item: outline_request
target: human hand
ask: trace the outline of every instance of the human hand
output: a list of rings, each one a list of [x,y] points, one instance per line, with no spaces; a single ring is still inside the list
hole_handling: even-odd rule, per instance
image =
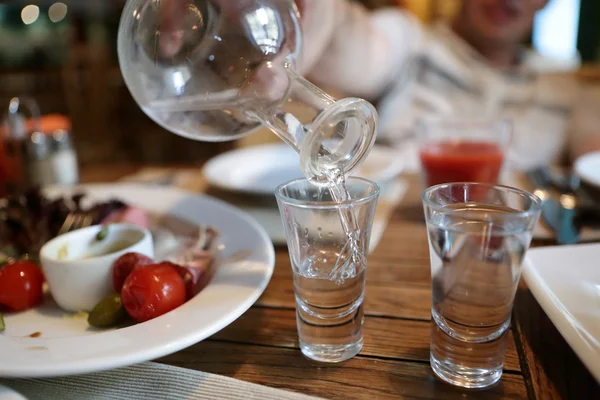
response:
[[[183,43],[185,21],[187,14],[197,14],[197,7],[192,0],[161,0],[159,4],[159,50],[163,56],[170,57],[178,53]],[[218,6],[221,14],[229,15],[237,12],[244,5],[244,0],[210,0],[214,5]]]
[[[178,53],[183,43],[183,33],[181,29],[182,24],[189,7],[190,0],[162,0],[159,4],[159,50],[163,56],[170,57]]]
[[[185,17],[193,4],[192,0],[161,0],[159,4],[159,50],[163,56],[170,57],[178,53],[183,43],[183,33],[182,29]],[[220,10],[226,14],[232,14],[238,12],[243,5],[245,1],[235,0],[210,0],[214,3],[219,6]],[[294,0],[297,6],[301,16],[302,16],[309,6],[313,6],[313,0]]]

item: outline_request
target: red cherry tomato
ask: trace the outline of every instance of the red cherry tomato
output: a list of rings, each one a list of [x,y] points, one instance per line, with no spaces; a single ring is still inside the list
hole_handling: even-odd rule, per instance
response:
[[[193,297],[194,287],[195,282],[193,280],[193,276],[188,272],[186,268],[180,265],[167,261],[162,261],[156,265],[169,266],[176,270],[183,280],[186,292],[186,301]]]
[[[113,265],[113,288],[116,294],[121,292],[124,282],[131,272],[136,268],[137,268],[155,263],[152,259],[139,253],[131,252],[123,255],[116,260]]]
[[[182,305],[186,300],[186,289],[183,278],[175,268],[167,264],[154,264],[134,269],[125,281],[121,293],[122,301],[125,308],[129,315],[137,322],[143,322],[155,318],[168,312]]]
[[[33,263],[26,261],[19,261],[0,268],[0,304],[12,311],[21,311],[35,306],[41,303],[43,299],[43,293],[42,288],[44,280],[43,274],[40,268]]]
[[[205,272],[206,268],[199,266],[184,266],[173,263],[168,261],[164,261],[159,264],[162,265],[167,265],[173,267],[179,274],[182,278],[184,282],[186,290],[186,301],[194,297],[198,290],[199,283]]]

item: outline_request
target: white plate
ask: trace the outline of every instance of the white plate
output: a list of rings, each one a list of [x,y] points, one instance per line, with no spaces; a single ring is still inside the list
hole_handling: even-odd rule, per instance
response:
[[[203,173],[210,184],[223,189],[261,195],[272,195],[279,184],[302,177],[302,173],[299,166],[299,156],[292,148],[285,144],[278,143],[232,150],[209,160],[203,169]],[[398,156],[393,150],[375,145],[365,161],[353,175],[369,179],[381,184],[396,177],[403,169],[402,157]]]
[[[177,309],[153,320],[124,328],[102,331],[89,328],[86,319],[77,317],[61,312],[55,304],[47,299],[43,306],[21,313],[5,315],[6,329],[0,336],[0,377],[47,377],[94,372],[128,365],[157,358],[180,350],[207,338],[230,324],[252,306],[265,289],[272,275],[274,264],[274,249],[265,231],[252,219],[241,211],[218,200],[169,188],[155,188],[132,185],[91,185],[80,187],[94,199],[117,198],[150,211],[182,218],[192,223],[213,226],[220,232],[219,242],[218,269],[213,279],[198,295]],[[41,336],[34,339],[28,336],[35,332],[41,332]],[[50,190],[51,194],[70,191]]]
[[[584,181],[589,184],[600,188],[600,152],[594,152],[585,155],[579,158],[575,163],[574,168],[575,172],[583,182]]]
[[[24,396],[12,389],[3,385],[0,385],[0,400],[28,400]]]
[[[539,303],[559,331],[597,380],[600,382],[600,269],[598,263],[600,256],[600,244],[549,247],[529,250],[525,264],[524,277],[528,286]]]

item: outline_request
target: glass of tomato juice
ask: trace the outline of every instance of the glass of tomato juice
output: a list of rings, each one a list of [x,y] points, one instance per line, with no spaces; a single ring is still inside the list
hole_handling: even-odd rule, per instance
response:
[[[472,182],[497,184],[498,180],[512,136],[512,123],[508,120],[427,119],[419,121],[417,125],[417,136],[419,143],[419,153],[425,187],[430,187],[439,184],[457,182]]]

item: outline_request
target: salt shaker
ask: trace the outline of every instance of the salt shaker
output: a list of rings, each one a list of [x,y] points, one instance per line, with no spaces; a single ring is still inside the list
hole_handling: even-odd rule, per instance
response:
[[[29,162],[28,155],[29,139],[27,121],[21,112],[25,108],[30,115],[32,126],[39,129],[39,109],[35,100],[29,98],[15,97],[10,100],[7,112],[9,113],[4,116],[2,134],[2,139],[0,143],[0,175],[2,179],[0,183],[0,194],[4,195],[21,189],[30,185],[29,178]]]
[[[55,185],[72,185],[78,183],[79,177],[76,153],[72,144],[70,133],[70,120],[62,115],[52,114],[41,116],[36,100],[25,97],[15,97],[9,102],[8,118],[5,122],[7,133],[1,143],[1,158],[0,168],[4,173],[6,182],[1,183],[9,191],[21,187]],[[30,119],[25,119],[22,113],[22,108],[26,109],[30,115]]]
[[[55,184],[68,185],[78,184],[79,176],[76,153],[69,132],[63,129],[60,129],[55,131],[49,136],[50,140],[50,154],[51,166],[54,176]]]
[[[47,136],[40,132],[33,132],[29,137],[26,143],[25,148],[26,170],[27,180],[30,185],[39,186],[54,184],[54,175],[52,165],[50,159],[50,144]]]
[[[53,185],[70,185],[77,184],[79,179],[77,159],[68,130],[58,129],[51,132],[33,132],[30,136],[27,148],[28,170],[28,176],[29,180],[32,184],[40,186]]]

